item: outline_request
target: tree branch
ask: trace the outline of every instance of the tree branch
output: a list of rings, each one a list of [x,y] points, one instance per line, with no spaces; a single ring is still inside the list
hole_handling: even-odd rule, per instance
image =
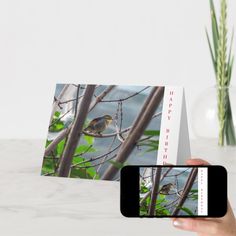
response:
[[[161,102],[164,94],[164,87],[154,87],[150,93],[143,106],[133,125],[131,130],[127,138],[126,138],[117,154],[116,160],[115,161],[123,164],[128,158],[140,138],[148,125],[154,114],[154,113]],[[119,170],[113,165],[110,165],[104,174],[102,178],[104,180],[110,180],[115,177],[115,176]]]
[[[129,99],[139,94],[149,88],[151,86],[148,86],[138,92],[135,93],[125,98],[110,100],[102,100],[99,102],[121,102]]]
[[[183,193],[180,198],[177,206],[175,209],[172,214],[174,216],[178,215],[178,214],[187,198],[190,191],[192,187],[198,172],[198,170],[195,166],[190,173],[187,181],[184,188]]]
[[[156,172],[153,185],[152,188],[151,197],[151,201],[149,206],[149,210],[148,212],[149,216],[154,216],[155,214],[155,208],[158,195],[158,193],[160,182],[161,173],[161,169],[162,168],[158,167],[156,168]]]
[[[101,102],[104,97],[109,93],[117,86],[114,85],[112,85],[110,86],[103,91],[100,95],[98,95],[94,101],[90,106],[89,111],[93,110],[96,105],[100,102]]]
[[[61,131],[59,135],[51,142],[45,150],[44,156],[49,156],[54,149],[56,148],[57,144],[65,138],[68,134],[70,130],[71,126]]]
[[[96,85],[87,85],[85,90],[84,95],[79,105],[78,114],[75,120],[69,133],[67,142],[62,155],[60,164],[58,172],[59,177],[68,177],[70,171],[70,167],[72,162],[73,156],[80,138],[85,120],[89,109],[89,106],[92,100],[93,94],[95,90]]]
[[[88,136],[90,136],[98,138],[107,138],[111,137],[116,136],[119,134],[125,133],[129,131],[132,127],[131,126],[129,127],[124,129],[119,132],[117,132],[106,134],[97,134],[84,131],[82,131],[83,133],[84,134]]]

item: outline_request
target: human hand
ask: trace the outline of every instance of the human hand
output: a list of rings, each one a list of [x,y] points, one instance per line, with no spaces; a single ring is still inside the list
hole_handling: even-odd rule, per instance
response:
[[[173,225],[177,228],[189,231],[195,232],[200,236],[236,236],[236,220],[229,202],[228,203],[228,208],[227,212],[225,216],[221,218],[207,218],[203,219],[193,218],[177,218],[173,219]],[[209,165],[209,163],[203,160],[199,159],[189,159],[191,160],[187,160],[186,164],[189,165]]]

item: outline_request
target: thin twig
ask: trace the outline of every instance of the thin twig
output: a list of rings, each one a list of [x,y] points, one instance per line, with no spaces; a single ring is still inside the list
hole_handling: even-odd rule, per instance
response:
[[[80,85],[77,86],[76,97],[75,110],[74,115],[74,119],[75,119],[77,115],[77,111],[78,107],[79,97]]]
[[[50,128],[55,124],[60,121],[62,121],[60,120],[66,116],[66,115],[72,111],[72,108],[71,108],[66,112],[53,122],[50,124],[49,128]]]
[[[96,177],[98,173],[102,166],[102,165],[106,160],[109,154],[106,154],[108,155],[105,155],[100,163],[100,164],[96,170],[96,174],[95,174],[93,179],[96,179]],[[110,152],[113,145],[116,139],[116,137],[114,136],[112,141],[108,149],[108,153]]]
[[[60,102],[60,101],[66,92],[70,85],[69,84],[65,84],[58,97],[56,99],[54,96],[54,101],[51,115],[50,120],[49,124],[50,122],[50,125],[53,119],[53,117],[58,105]]]
[[[115,158],[116,156],[116,154],[111,157],[105,160],[104,161],[97,164],[92,165],[88,166],[80,166],[76,165],[76,164],[71,166],[71,168],[72,168],[87,169],[93,167],[99,166],[99,165],[109,161]]]
[[[109,152],[96,157],[93,157],[87,160],[82,161],[82,162],[77,163],[71,166],[72,167],[78,166],[86,163],[95,161],[100,159],[103,158],[103,157],[108,155],[113,152],[119,148],[121,144],[119,145],[115,148]]]
[[[109,87],[105,89],[100,95],[96,96],[96,98],[94,102],[90,105],[89,111],[92,111],[97,104],[101,102],[103,98],[113,90],[116,86],[112,85],[111,86],[107,86]]]
[[[132,126],[129,127],[124,129],[120,132],[117,133],[117,132],[105,134],[97,134],[84,131],[83,132],[85,135],[94,137],[99,138],[107,138],[111,137],[116,136],[119,134],[122,134],[127,132],[131,130]]]
[[[102,100],[99,102],[121,102],[129,99],[139,94],[149,88],[151,86],[148,86],[138,92],[135,93],[125,98],[120,99],[108,100]]]

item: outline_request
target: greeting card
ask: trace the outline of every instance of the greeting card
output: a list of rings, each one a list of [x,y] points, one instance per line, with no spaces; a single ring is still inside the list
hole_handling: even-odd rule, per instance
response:
[[[109,85],[77,84],[57,84],[52,107],[41,174],[44,176],[52,176],[78,178],[100,180],[119,180],[119,173],[121,168],[126,165],[153,165],[158,164],[162,165],[167,163],[174,164],[184,164],[185,159],[190,158],[190,150],[184,92],[183,87]]]

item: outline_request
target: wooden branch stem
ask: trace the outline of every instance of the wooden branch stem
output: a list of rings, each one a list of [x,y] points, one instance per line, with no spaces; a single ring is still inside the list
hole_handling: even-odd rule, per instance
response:
[[[95,90],[96,85],[87,85],[82,99],[79,104],[78,113],[68,135],[68,139],[64,150],[62,155],[58,172],[59,177],[68,177],[68,176],[70,172],[70,167],[72,163],[74,153],[79,142],[83,127],[83,125],[87,116],[88,110],[89,112],[89,107],[92,100],[93,94]]]
[[[155,208],[158,195],[158,193],[160,182],[161,173],[161,169],[159,166],[157,169],[156,167],[156,171],[154,181],[152,188],[151,197],[151,202],[150,202],[148,215],[150,216],[154,216],[155,214]]]
[[[153,116],[157,108],[161,102],[164,94],[164,87],[154,87],[150,93],[143,106],[133,125],[128,137],[126,138],[117,154],[115,161],[123,164],[126,161],[136,145],[138,141],[143,134],[145,130]],[[112,180],[115,176],[119,170],[118,168],[111,164],[105,172],[102,178],[104,180]]]

